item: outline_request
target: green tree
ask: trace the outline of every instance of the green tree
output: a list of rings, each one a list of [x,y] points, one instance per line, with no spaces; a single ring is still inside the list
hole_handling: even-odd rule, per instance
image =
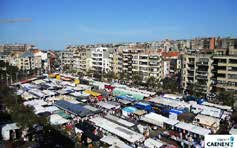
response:
[[[165,79],[161,80],[162,86],[163,91],[171,93],[172,92],[178,92],[179,91],[178,88],[178,83],[176,79],[170,78],[166,77],[168,78],[163,78]]]
[[[203,89],[203,85],[205,85],[205,82],[197,82],[192,84],[191,84],[188,89],[190,94],[193,96],[195,96],[197,98],[205,97],[205,94]]]
[[[22,127],[24,128],[28,127],[32,127],[35,124],[42,124],[46,125],[47,124],[47,120],[46,119],[42,117],[39,117],[33,113],[33,108],[26,106],[23,105],[21,99],[22,101],[22,98],[18,96],[15,95],[15,94],[12,90],[5,86],[0,86],[0,97],[2,104],[4,107],[6,112],[10,115],[12,120],[17,123]]]
[[[111,82],[115,76],[114,72],[112,71],[110,71],[106,73],[102,76],[107,79],[108,82]]]
[[[125,74],[123,72],[119,72],[118,77],[121,81],[122,80],[125,78]]]
[[[153,89],[154,90],[156,86],[156,82],[157,82],[155,77],[152,76],[148,78],[146,82],[146,85],[147,89]]]
[[[218,101],[223,103],[225,105],[231,106],[233,107],[236,100],[236,96],[233,94],[236,94],[232,91],[226,90],[223,89],[223,90],[217,92],[217,97],[216,97]]]
[[[137,85],[141,85],[142,84],[143,76],[142,72],[138,71],[140,72],[134,72],[132,75],[132,80],[133,84]]]
[[[95,73],[90,69],[89,68],[86,72],[86,76],[91,77],[93,77],[93,73]]]

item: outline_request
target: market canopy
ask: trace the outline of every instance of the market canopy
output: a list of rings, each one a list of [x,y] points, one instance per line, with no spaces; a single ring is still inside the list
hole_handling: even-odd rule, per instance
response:
[[[124,127],[125,126],[121,126],[104,118],[100,117],[94,117],[96,118],[91,118],[90,121],[94,123],[97,126],[113,134],[118,136],[123,139],[124,139],[132,143],[134,143],[138,141],[142,141],[144,140],[144,136],[141,134]]]
[[[53,114],[51,115],[50,116],[50,124],[55,125],[61,125],[69,122],[71,121],[64,118],[57,114]]]
[[[123,148],[132,148],[129,146],[128,145],[118,138],[114,136],[105,136],[99,140],[101,140],[101,141],[110,145],[111,146],[116,147],[120,148],[118,147]]]
[[[130,96],[130,97],[135,99],[136,100],[143,100],[146,95],[139,92],[132,91],[120,88],[115,88],[113,91],[113,95],[116,96]]]
[[[81,117],[85,117],[85,116],[93,114],[91,111],[78,104],[74,104],[64,100],[59,100],[55,102],[54,105],[62,109],[71,113],[75,115],[77,115]]]
[[[99,102],[98,101],[97,105],[103,108],[108,109],[112,109],[117,107],[117,106],[107,102],[101,102],[103,101]]]
[[[95,97],[101,96],[101,94],[90,90],[85,90],[84,92],[87,94],[89,94]]]
[[[66,119],[70,119],[71,117],[72,116],[66,113],[62,110],[58,110],[53,113],[56,114],[57,114]]]
[[[118,98],[118,99],[130,101],[132,102],[136,100],[136,99],[133,98],[133,97],[126,95],[121,95],[116,97]]]

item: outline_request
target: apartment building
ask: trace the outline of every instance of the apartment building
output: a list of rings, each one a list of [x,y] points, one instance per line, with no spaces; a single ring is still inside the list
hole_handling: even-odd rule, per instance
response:
[[[177,51],[170,51],[168,52],[162,52],[161,55],[162,53],[163,72],[163,76],[162,76],[163,78],[167,77],[171,77],[180,72],[182,66],[181,59],[181,53]]]
[[[16,57],[17,64],[15,65],[21,70],[27,70],[25,71],[34,70],[35,68],[35,60],[34,55],[31,51],[27,51],[25,52],[18,57]]]
[[[237,92],[237,59],[236,54],[231,54],[227,55],[227,50],[225,49],[216,49],[215,54],[213,57],[214,62],[213,65],[215,69],[215,73],[214,74],[216,78],[216,89],[222,89],[233,90]]]
[[[86,59],[90,59],[90,50],[86,48],[76,48],[73,52],[73,69],[77,70],[79,72],[86,73],[84,72],[88,71],[90,65],[90,61]]]
[[[61,65],[60,63],[61,66],[61,69],[72,69],[73,65],[73,60],[74,62],[73,57],[73,52],[68,50],[64,51],[61,51],[60,54],[61,63],[60,61]]]
[[[215,83],[215,78],[213,73],[214,69],[213,62],[213,55],[209,54],[186,54],[185,56],[184,54],[183,65],[184,69],[183,70],[183,84],[184,90],[189,90],[192,85],[194,84],[198,85],[197,90],[205,95],[210,93],[213,91],[213,87]]]
[[[110,54],[109,56],[110,60],[110,63],[111,69],[115,76],[118,77],[119,75],[122,71],[123,67],[123,63],[122,52],[117,49],[119,48],[114,48]]]
[[[124,48],[119,48],[118,51],[118,65],[119,63],[118,69],[119,73],[121,73],[125,74],[128,78],[132,78],[133,70],[133,58],[134,58],[133,56],[145,51],[144,49],[140,49],[135,47],[127,48],[122,47]]]
[[[196,39],[192,39],[191,42],[191,48],[194,49],[200,49],[198,50],[203,49],[214,49],[215,47],[215,38],[194,38]]]
[[[0,52],[9,51],[14,52],[15,51],[19,51],[24,52],[34,48],[36,47],[34,45],[26,44],[2,44],[4,45],[0,45]]]
[[[91,52],[91,64],[92,70],[96,72],[97,74],[101,74],[106,73],[112,70],[111,67],[111,61],[110,56],[109,58],[110,53],[109,49],[105,47],[97,47],[99,48],[92,49]]]
[[[145,81],[150,77],[152,76],[159,80],[163,79],[162,78],[162,73],[163,69],[162,66],[162,62],[161,51],[153,50],[145,50],[144,52],[140,52],[140,53],[133,54],[132,59],[132,72],[135,73],[137,72],[138,73],[142,75],[143,79],[143,81]]]

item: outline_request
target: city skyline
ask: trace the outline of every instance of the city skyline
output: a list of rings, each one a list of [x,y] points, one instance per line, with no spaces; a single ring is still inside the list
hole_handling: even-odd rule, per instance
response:
[[[209,0],[202,3],[190,1],[170,1],[164,2],[151,0],[147,2],[125,1],[112,2],[107,0],[98,2],[66,1],[60,1],[60,3],[53,1],[48,2],[44,1],[36,2],[26,0],[22,1],[5,1],[3,0],[0,12],[0,44],[9,43],[29,43],[37,45],[40,49],[51,49],[60,50],[64,49],[66,45],[73,44],[84,44],[122,42],[151,41],[165,39],[190,39],[196,37],[207,37],[212,36],[233,37],[237,37],[237,31],[233,29],[237,24],[236,18],[237,14],[234,10],[237,6],[235,1],[232,0],[215,2],[214,0]]]

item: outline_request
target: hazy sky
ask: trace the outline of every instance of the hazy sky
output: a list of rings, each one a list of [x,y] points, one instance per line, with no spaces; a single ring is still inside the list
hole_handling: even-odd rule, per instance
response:
[[[237,37],[237,0],[92,0],[16,0],[0,0],[0,43],[32,43],[42,49],[62,49],[69,44],[73,44],[114,42],[145,41],[159,40],[167,38],[174,39],[178,39],[198,37],[209,36],[228,36]]]

